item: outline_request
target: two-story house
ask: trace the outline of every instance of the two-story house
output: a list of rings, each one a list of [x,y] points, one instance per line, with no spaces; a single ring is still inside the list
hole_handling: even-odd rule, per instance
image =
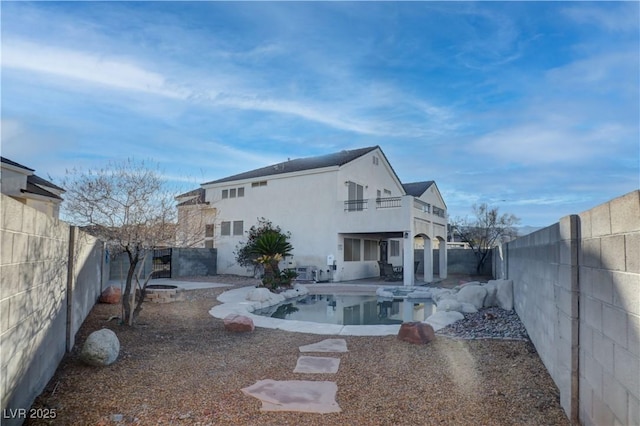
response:
[[[435,183],[431,181],[402,184],[380,147],[375,146],[314,157],[295,159],[201,184],[207,208],[215,208],[215,219],[208,228],[210,237],[218,251],[218,273],[249,275],[254,271],[236,264],[234,252],[238,244],[246,238],[246,231],[263,217],[291,233],[291,243],[294,248],[293,259],[285,259],[286,267],[295,267],[302,271],[313,270],[315,280],[340,281],[380,276],[380,263],[390,263],[402,270],[404,285],[413,285],[417,262],[424,262],[424,282],[433,281],[433,247],[439,245],[439,269],[441,278],[446,277],[446,236],[447,224],[446,205]],[[178,197],[179,209],[192,208],[202,193],[195,190]],[[424,247],[424,258],[414,260],[414,249],[416,245]]]
[[[57,218],[59,217],[60,205],[63,200],[60,196],[65,192],[64,189],[36,175],[34,170],[4,157],[0,157],[1,162],[0,183],[2,193],[9,196],[50,216]]]

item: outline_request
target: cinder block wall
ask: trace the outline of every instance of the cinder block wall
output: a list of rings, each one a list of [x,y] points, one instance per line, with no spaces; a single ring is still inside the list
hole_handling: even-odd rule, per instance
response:
[[[174,248],[172,251],[172,278],[176,278],[190,276],[205,276],[216,275],[217,271],[217,250],[214,248]]]
[[[5,416],[10,410],[28,409],[37,395],[42,391],[54,373],[65,352],[68,338],[73,336],[95,302],[101,285],[101,266],[92,247],[80,245],[77,255],[69,256],[70,228],[66,223],[48,216],[18,202],[2,194],[0,201],[2,219],[0,229],[0,387],[2,393],[3,425],[23,424],[24,418]],[[69,259],[77,262],[76,274],[69,274]],[[68,322],[69,312],[73,312],[74,321]]]
[[[2,222],[0,233],[2,240],[0,272],[0,310],[2,317],[0,332],[1,371],[0,378],[2,385],[2,408],[29,408],[34,398],[44,387],[56,369],[65,352],[66,320],[66,297],[69,225],[47,216],[2,194],[1,202]],[[4,419],[1,424],[21,424],[23,419]]]
[[[640,191],[636,191],[579,214],[579,231],[581,238],[579,254],[580,310],[580,348],[579,377],[580,419],[584,424],[611,425],[615,424],[640,425]]]
[[[461,274],[476,275],[477,259],[472,249],[461,249],[455,248],[447,250],[447,272],[450,274]],[[485,263],[484,267],[480,272],[481,275],[492,275],[492,259],[493,253],[490,252]],[[423,274],[424,270],[424,266],[422,261],[424,249],[414,249],[414,259],[421,260],[416,273]],[[439,249],[433,249],[433,271],[434,275],[439,275]]]
[[[513,279],[515,307],[544,363],[561,392],[561,405],[572,421],[588,425],[640,425],[640,249],[640,191],[634,191],[583,213],[564,217],[556,224],[502,246],[501,250],[494,250],[494,276]]]

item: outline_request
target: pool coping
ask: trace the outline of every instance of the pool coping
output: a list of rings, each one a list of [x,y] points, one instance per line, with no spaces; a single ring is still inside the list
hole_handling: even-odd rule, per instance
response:
[[[296,320],[287,320],[268,317],[252,314],[256,306],[256,302],[246,300],[247,293],[256,287],[248,286],[225,291],[216,299],[222,303],[213,307],[209,312],[215,318],[223,319],[230,314],[242,315],[251,318],[255,326],[260,327],[295,332],[324,335],[359,336],[378,336],[397,335],[401,324],[387,325],[350,325],[330,324]],[[342,291],[353,293],[355,289],[360,289],[364,292],[375,294],[375,290],[381,285],[361,284],[353,284],[343,285],[331,283],[327,284],[314,284],[310,286],[304,286],[313,294],[318,294],[317,290],[325,290],[337,287]]]

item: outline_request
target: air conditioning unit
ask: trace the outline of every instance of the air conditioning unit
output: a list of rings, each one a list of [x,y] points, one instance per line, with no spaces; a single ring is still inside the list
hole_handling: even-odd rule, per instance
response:
[[[303,267],[299,267],[295,268],[296,273],[298,274],[297,279],[297,281],[313,281],[314,279],[314,273],[316,269],[315,267],[311,266],[301,266]]]

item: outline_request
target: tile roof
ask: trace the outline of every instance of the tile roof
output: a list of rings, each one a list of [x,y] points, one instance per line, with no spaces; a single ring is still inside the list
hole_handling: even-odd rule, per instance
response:
[[[341,166],[350,162],[380,147],[378,146],[349,150],[345,150],[335,153],[319,156],[295,159],[272,165],[242,173],[216,180],[204,183],[203,185],[214,184],[234,181],[239,180],[259,178],[268,176],[315,169],[334,166]]]
[[[435,182],[432,180],[429,181],[417,182],[402,184],[406,194],[411,195],[415,197],[419,197]]]

